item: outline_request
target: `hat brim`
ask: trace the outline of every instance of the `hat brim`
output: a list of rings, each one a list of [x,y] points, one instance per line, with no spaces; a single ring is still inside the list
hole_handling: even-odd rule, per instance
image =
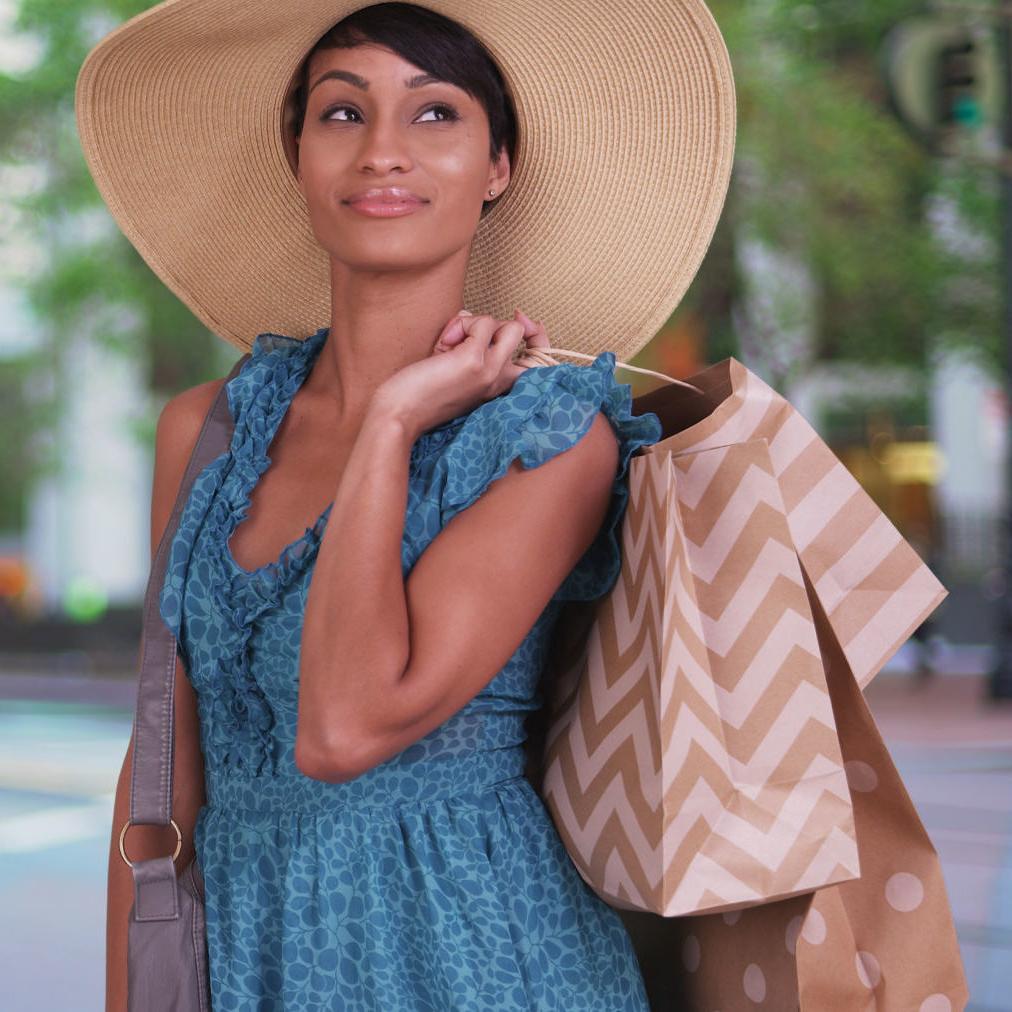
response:
[[[648,342],[676,308],[709,247],[729,186],[736,131],[735,92],[730,58],[717,24],[702,0],[526,0],[478,4],[470,0],[429,0],[423,5],[456,20],[482,41],[497,62],[515,103],[519,138],[509,187],[477,226],[465,279],[464,305],[506,319],[516,305],[545,324],[553,344],[592,355],[608,349],[627,360]],[[367,4],[329,0],[244,0],[165,0],[114,29],[90,51],[78,74],[75,103],[80,143],[98,189],[122,231],[158,276],[212,331],[244,352],[264,330],[304,338],[330,322],[330,259],[313,235],[306,206],[286,158],[282,130],[285,101],[294,74],[317,39],[339,20]]]

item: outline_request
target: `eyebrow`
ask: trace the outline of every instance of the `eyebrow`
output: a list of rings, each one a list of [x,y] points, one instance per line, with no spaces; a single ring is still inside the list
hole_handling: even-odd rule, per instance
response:
[[[328,79],[335,79],[345,81],[363,91],[369,91],[369,82],[357,74],[347,71],[334,69],[325,72],[318,77],[310,87],[307,96],[320,83]],[[418,88],[428,84],[440,82],[441,79],[431,74],[423,73],[406,79],[403,83],[408,88]]]

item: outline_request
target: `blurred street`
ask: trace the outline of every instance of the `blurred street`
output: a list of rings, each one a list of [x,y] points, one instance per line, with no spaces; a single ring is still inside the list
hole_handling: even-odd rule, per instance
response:
[[[2,1007],[7,1012],[102,1012],[104,990],[105,887],[115,784],[130,733],[132,712],[124,707],[113,708],[77,703],[22,701],[0,698],[0,901],[14,930],[8,930],[0,947],[0,969],[4,978]]]
[[[2,951],[3,1012],[101,1012],[104,974],[105,882],[115,782],[130,732],[133,687],[129,682],[56,675],[49,677],[8,674],[0,674],[0,901],[17,931],[7,934]],[[880,674],[866,691],[876,719],[942,861],[971,989],[970,1012],[1012,1011],[1012,705],[995,712],[982,704],[982,677],[973,674],[937,675],[923,682],[900,667]]]

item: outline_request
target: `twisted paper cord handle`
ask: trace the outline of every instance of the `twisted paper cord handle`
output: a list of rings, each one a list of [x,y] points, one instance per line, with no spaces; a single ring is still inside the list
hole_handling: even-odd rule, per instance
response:
[[[547,349],[543,348],[528,347],[522,342],[518,350],[517,358],[532,360],[539,365],[553,365],[560,364],[550,356],[554,354],[570,355],[590,361],[594,360],[595,356],[579,352],[552,347]],[[661,378],[673,383],[687,387],[699,393],[704,392],[690,382],[681,380],[656,371],[635,366],[616,360],[615,366]]]

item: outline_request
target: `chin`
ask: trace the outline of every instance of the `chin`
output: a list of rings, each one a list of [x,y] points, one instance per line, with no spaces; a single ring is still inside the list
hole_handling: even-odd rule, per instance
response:
[[[360,250],[351,255],[346,251],[330,254],[332,261],[339,263],[349,270],[358,273],[380,273],[419,270],[423,270],[438,262],[438,258],[426,257],[419,258],[417,252],[400,257],[393,255],[388,248],[374,257]]]
[[[441,242],[437,247],[432,241],[435,230],[426,229],[424,235],[403,236],[403,242],[391,241],[391,236],[378,237],[375,243],[364,241],[350,248],[348,242],[324,247],[333,261],[343,264],[346,268],[359,272],[381,272],[422,270],[436,266],[455,253],[459,247],[455,245],[448,246]]]

